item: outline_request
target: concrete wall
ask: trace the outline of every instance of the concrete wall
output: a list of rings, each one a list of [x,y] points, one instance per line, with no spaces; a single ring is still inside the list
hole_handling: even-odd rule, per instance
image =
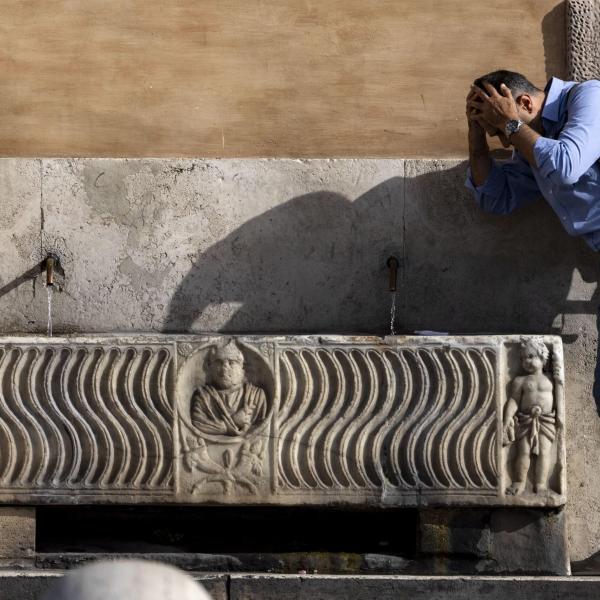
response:
[[[47,315],[47,292],[31,270],[48,251],[59,253],[65,269],[64,291],[53,299],[55,332],[173,331],[389,333],[391,295],[387,290],[386,258],[393,253],[402,261],[397,305],[397,329],[405,332],[428,329],[458,333],[558,333],[564,337],[567,380],[568,519],[572,559],[583,560],[600,549],[600,471],[600,425],[593,393],[597,348],[596,315],[600,269],[598,258],[582,241],[569,238],[543,200],[506,218],[483,215],[463,187],[465,164],[457,161],[375,160],[65,160],[5,159],[0,160],[0,242],[3,262],[0,271],[0,331],[5,332],[45,332]]]
[[[502,67],[523,71],[542,86],[550,75],[564,76],[566,68],[564,5],[560,0],[443,0],[296,0],[291,2],[230,0],[169,0],[158,3],[145,0],[0,0],[0,93],[0,156],[285,156],[327,157],[349,156],[453,157],[466,154],[464,99],[474,76]]]

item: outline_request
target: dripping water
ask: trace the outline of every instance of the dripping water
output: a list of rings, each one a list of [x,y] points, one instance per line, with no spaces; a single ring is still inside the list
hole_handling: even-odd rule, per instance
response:
[[[390,312],[390,335],[396,335],[395,329],[396,311],[396,291],[391,292],[392,296]]]
[[[48,305],[47,303],[48,309],[47,332],[48,337],[52,337],[53,333],[52,310],[52,303],[53,297],[54,287],[55,286],[51,285],[46,286]]]

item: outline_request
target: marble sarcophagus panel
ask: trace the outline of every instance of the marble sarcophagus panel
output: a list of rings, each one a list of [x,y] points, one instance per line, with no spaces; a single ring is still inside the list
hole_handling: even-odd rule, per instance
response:
[[[456,505],[461,506],[559,506],[565,503],[564,385],[561,338],[505,336],[423,337],[156,335],[112,336],[0,338],[0,502],[36,504],[103,503],[256,504],[354,504],[390,506]]]

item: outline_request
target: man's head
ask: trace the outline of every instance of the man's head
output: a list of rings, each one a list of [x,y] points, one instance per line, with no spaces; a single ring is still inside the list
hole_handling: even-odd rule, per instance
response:
[[[491,85],[502,95],[501,87],[503,83],[510,90],[516,102],[520,119],[525,123],[532,126],[540,120],[545,98],[545,93],[529,81],[526,77],[519,73],[505,70],[498,70],[479,77],[474,81],[474,85],[478,87],[487,93],[485,84]],[[510,145],[503,132],[496,130],[490,130],[486,129],[488,135],[498,137],[506,148]]]
[[[237,388],[243,384],[245,376],[244,371],[244,358],[242,353],[235,343],[231,341],[226,344],[221,346],[212,347],[209,352],[207,363],[210,379],[212,384],[221,389]]]
[[[498,70],[479,77],[473,83],[485,91],[484,83],[490,84],[501,94],[501,85],[503,84],[510,89],[515,99],[522,94],[534,95],[539,94],[543,95],[543,91],[530,82],[526,77],[519,73],[505,70]]]

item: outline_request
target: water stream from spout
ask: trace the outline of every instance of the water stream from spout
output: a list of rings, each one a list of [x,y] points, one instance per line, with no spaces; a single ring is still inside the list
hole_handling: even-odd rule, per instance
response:
[[[51,285],[46,286],[48,303],[48,312],[47,329],[47,333],[48,337],[52,337],[53,333],[52,310],[52,304],[54,287]]]
[[[396,335],[395,329],[396,309],[396,293],[395,290],[392,294],[392,298],[390,312],[390,335]]]

